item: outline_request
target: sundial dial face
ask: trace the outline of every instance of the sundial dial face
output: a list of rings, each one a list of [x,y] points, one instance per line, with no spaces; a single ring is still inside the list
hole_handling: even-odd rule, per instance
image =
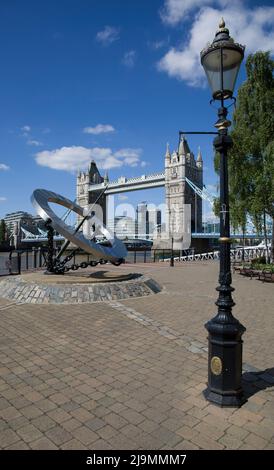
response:
[[[61,218],[57,216],[53,210],[49,205],[49,203],[55,203],[73,211],[82,217],[86,216],[85,210],[81,207],[70,200],[54,192],[43,189],[36,189],[33,193],[31,199],[33,205],[38,215],[45,221],[51,218],[51,223],[54,229],[72,243],[81,248],[88,253],[92,254],[97,259],[102,259],[111,261],[115,261],[124,258],[128,254],[124,243],[111,233],[95,215],[89,219],[89,225],[95,224],[96,228],[96,233],[100,232],[107,240],[109,246],[102,245],[86,238],[83,233],[79,231],[75,234],[75,227],[67,225]]]

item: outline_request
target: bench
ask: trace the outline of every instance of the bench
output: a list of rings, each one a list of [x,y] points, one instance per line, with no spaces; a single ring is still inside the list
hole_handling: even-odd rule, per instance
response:
[[[235,271],[241,271],[239,270],[243,268],[243,264],[242,261],[235,261],[232,263],[233,273],[237,272]]]
[[[271,270],[267,269],[264,269],[263,271],[259,273],[259,280],[263,281],[264,282],[274,282],[274,274]]]
[[[240,268],[239,271],[240,274],[245,276],[250,277],[251,280],[254,277],[258,277],[260,274],[260,272],[251,268],[247,268],[243,267],[245,268]]]

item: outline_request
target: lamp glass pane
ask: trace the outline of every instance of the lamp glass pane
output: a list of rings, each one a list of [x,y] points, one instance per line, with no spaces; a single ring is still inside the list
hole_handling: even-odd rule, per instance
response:
[[[232,96],[238,72],[242,59],[242,54],[238,51],[234,49],[222,48],[223,54],[223,90],[229,91]],[[213,97],[217,92],[222,90],[221,79],[221,49],[216,49],[211,51],[203,57],[202,62],[208,81],[212,91]]]

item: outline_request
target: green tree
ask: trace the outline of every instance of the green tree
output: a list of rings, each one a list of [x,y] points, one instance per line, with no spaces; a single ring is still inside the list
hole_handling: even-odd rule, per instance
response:
[[[6,237],[7,233],[6,226],[4,219],[1,219],[0,224],[0,244],[4,243],[6,241]]]
[[[239,88],[236,108],[233,117],[233,128],[231,134],[233,141],[233,146],[229,153],[229,174],[231,217],[232,224],[238,226],[245,232],[247,216],[251,217],[257,228],[262,228],[267,246],[266,222],[266,216],[271,216],[274,225],[274,142],[273,138],[274,132],[274,117],[273,113],[274,93],[274,80],[273,76],[274,62],[271,58],[269,52],[258,52],[247,57],[246,65],[247,79]],[[272,237],[272,260],[274,257],[274,241]],[[218,156],[216,156],[214,165],[218,167]]]

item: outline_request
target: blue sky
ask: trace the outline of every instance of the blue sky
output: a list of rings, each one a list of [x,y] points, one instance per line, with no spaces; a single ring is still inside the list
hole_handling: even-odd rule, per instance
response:
[[[274,50],[273,28],[274,10],[271,1],[208,0],[0,0],[0,53],[1,71],[0,106],[0,217],[11,211],[24,210],[34,213],[29,199],[33,190],[39,187],[50,189],[74,200],[75,194],[75,175],[78,168],[85,168],[92,157],[96,160],[103,175],[107,168],[111,180],[121,175],[134,176],[163,170],[166,142],[170,142],[171,150],[177,146],[179,130],[214,130],[213,125],[216,120],[216,110],[209,105],[210,93],[199,64],[199,51],[207,42],[213,39],[219,18],[223,15],[233,37],[247,46],[247,53],[262,49]],[[211,191],[217,179],[213,169],[212,137],[191,137],[188,142],[195,155],[200,144],[205,164],[204,180]],[[129,193],[127,202],[136,203],[143,200],[158,203],[163,201],[163,189],[144,192]],[[243,65],[236,86],[245,78]]]

